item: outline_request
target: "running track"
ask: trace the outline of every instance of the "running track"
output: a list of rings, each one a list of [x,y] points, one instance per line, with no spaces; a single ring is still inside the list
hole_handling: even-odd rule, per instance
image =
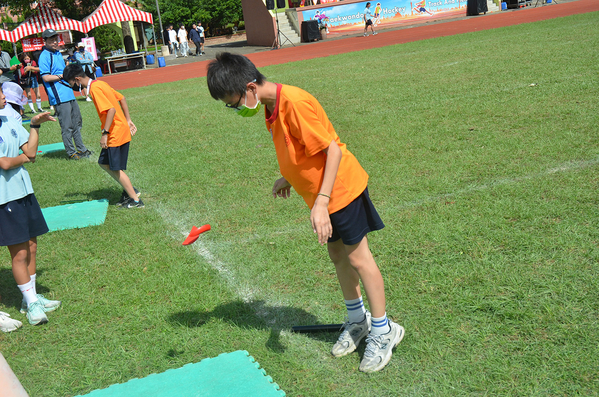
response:
[[[312,44],[278,49],[276,53],[265,51],[246,55],[258,67],[316,58],[409,42],[515,25],[585,13],[599,11],[599,0],[577,0],[577,1],[548,5],[534,8],[530,7],[507,12],[498,12],[486,15],[473,16],[463,19],[397,30],[382,31],[376,36],[362,36],[320,41]],[[114,88],[119,90],[206,76],[206,72],[208,61],[197,62],[101,77]]]

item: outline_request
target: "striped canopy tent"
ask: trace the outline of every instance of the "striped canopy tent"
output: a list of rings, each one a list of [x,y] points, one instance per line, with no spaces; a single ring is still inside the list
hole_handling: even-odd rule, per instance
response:
[[[13,42],[12,36],[12,32],[2,29],[0,29],[0,40],[6,41]]]
[[[49,28],[56,30],[74,30],[84,32],[83,28],[83,24],[79,21],[67,18],[63,16],[46,5],[40,3],[32,16],[28,18],[12,31],[12,42],[18,42],[21,38],[35,34],[40,33]]]
[[[132,21],[139,21],[148,23],[153,25],[153,17],[151,13],[138,10],[125,4],[119,0],[103,0],[99,7],[82,21],[84,32],[87,33],[96,27],[107,24],[119,22]],[[155,39],[155,32],[154,34],[154,41]]]

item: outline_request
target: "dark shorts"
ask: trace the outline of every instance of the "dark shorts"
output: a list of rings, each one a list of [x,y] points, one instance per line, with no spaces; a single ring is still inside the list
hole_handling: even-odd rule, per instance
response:
[[[39,84],[36,78],[32,78],[29,83],[30,84],[22,84],[22,88],[26,89],[27,88],[31,89],[32,88],[38,88],[39,86]]]
[[[129,147],[130,142],[128,142],[118,147],[110,147],[101,150],[98,160],[98,164],[108,164],[111,171],[126,170],[128,157]]]
[[[205,38],[204,37],[200,37],[200,43],[204,43],[205,42]]]
[[[379,230],[384,228],[384,224],[369,197],[368,188],[366,188],[363,193],[359,196],[346,207],[334,213],[330,214],[330,218],[333,229],[332,237],[327,241],[331,243],[341,239],[345,245],[353,245],[359,243],[369,232]]]
[[[40,207],[33,193],[22,198],[0,205],[0,246],[9,246],[23,243],[48,232],[49,230],[44,218]]]
[[[373,25],[373,23],[371,19],[369,19],[365,22],[365,26],[367,27],[371,25]]]

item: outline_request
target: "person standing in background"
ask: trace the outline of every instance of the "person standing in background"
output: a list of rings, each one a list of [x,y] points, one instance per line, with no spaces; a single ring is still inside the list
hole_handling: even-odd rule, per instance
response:
[[[78,50],[74,53],[77,63],[81,65],[86,75],[95,81],[96,77],[94,67],[94,61],[93,56],[90,52],[85,49],[85,44],[81,41],[78,45]],[[86,101],[92,101],[85,87],[81,87],[81,91],[82,95],[86,96]]]
[[[69,159],[77,160],[88,157],[92,154],[84,145],[81,134],[82,123],[82,119],[79,107],[72,89],[66,82],[62,81],[62,74],[65,67],[65,63],[61,53],[58,49],[60,40],[57,32],[53,29],[46,29],[42,34],[45,45],[43,50],[39,57],[39,63],[40,73],[51,105],[55,107],[55,112],[61,127],[62,139]]]
[[[187,57],[189,52],[188,40],[187,36],[187,32],[184,25],[182,23],[177,34],[179,40],[180,50],[184,57]]]
[[[18,65],[10,66],[11,59],[10,55],[6,52],[0,49],[0,84],[9,81],[14,81],[14,71],[17,69]]]
[[[205,54],[204,50],[205,36],[205,31],[202,25],[201,21],[199,21],[198,24],[198,29],[197,27],[200,37],[200,44],[201,54],[203,55]]]
[[[169,43],[171,48],[171,52],[177,57],[177,51],[179,47],[177,37],[177,33],[174,29],[172,23],[168,28]]]
[[[197,29],[197,25],[196,24],[192,24],[192,28],[189,35],[191,40],[193,41],[196,49],[194,56],[201,55],[202,55],[201,48],[200,38],[199,33]]]
[[[36,62],[34,61],[29,53],[26,52],[21,55],[20,59],[21,63],[20,76],[19,80],[22,87],[25,91],[28,99],[28,104],[33,114],[36,113],[33,103],[31,92],[34,91],[36,98],[36,103],[37,107],[40,112],[44,111],[41,106],[41,101],[38,78],[39,74],[39,68]]]

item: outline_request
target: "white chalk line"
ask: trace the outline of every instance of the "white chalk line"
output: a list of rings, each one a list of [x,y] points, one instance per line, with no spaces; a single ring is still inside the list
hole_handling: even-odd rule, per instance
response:
[[[410,202],[405,202],[394,208],[401,210],[425,204],[455,197],[498,187],[527,181],[544,177],[558,173],[578,170],[591,167],[595,165],[599,164],[599,157],[588,160],[570,161],[543,171],[513,178],[503,178],[483,184],[473,184],[453,192],[425,198]]]
[[[192,249],[210,265],[213,269],[217,271],[220,276],[226,283],[231,291],[244,302],[250,302],[254,299],[255,293],[255,288],[250,287],[248,283],[241,283],[236,276],[234,271],[226,264],[214,256],[206,243],[201,239],[199,239],[188,247]],[[175,241],[183,241],[188,235],[190,231],[190,224],[183,224],[180,220],[189,218],[166,208],[163,204],[158,204],[154,207],[165,223],[174,226],[177,232],[169,232],[169,234]]]
[[[268,309],[284,305],[279,296],[276,303],[269,296],[265,296],[264,291],[272,291],[271,288],[262,288],[256,285],[256,280],[241,282],[233,266],[222,261],[215,257],[208,244],[200,238],[190,247],[212,267],[226,283],[229,289],[245,303],[250,303],[258,299],[263,300],[265,304],[255,308],[256,315],[266,320],[276,318],[278,314]],[[599,157],[590,160],[572,161],[544,170],[540,172],[513,178],[503,178],[484,184],[471,185],[453,192],[404,203],[394,209],[404,209],[485,190],[501,186],[523,182],[559,173],[588,168],[599,164]],[[187,236],[190,230],[188,224],[183,224],[181,220],[190,218],[167,208],[163,204],[157,203],[155,209],[160,215],[165,223],[173,226],[178,231],[169,233],[174,240],[181,241]],[[251,243],[256,240],[298,232],[298,226],[293,227],[285,227],[271,232],[266,235],[254,235],[239,241],[243,244]]]

